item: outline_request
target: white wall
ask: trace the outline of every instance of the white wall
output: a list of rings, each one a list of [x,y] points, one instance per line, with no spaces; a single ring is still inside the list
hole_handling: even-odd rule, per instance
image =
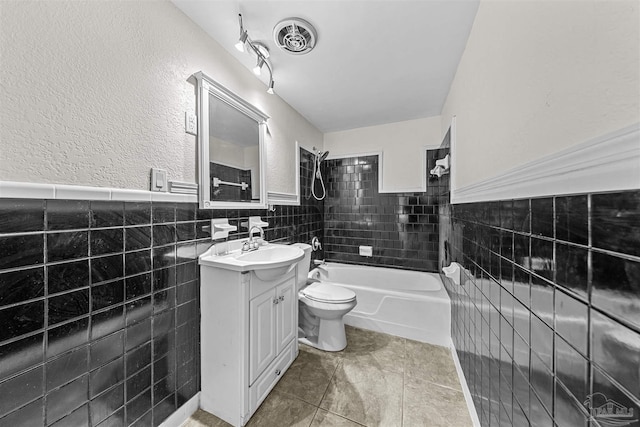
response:
[[[419,191],[426,179],[423,173],[424,146],[439,146],[442,138],[440,127],[441,123],[440,116],[432,117],[336,132],[326,133],[324,137],[324,149],[330,151],[330,156],[342,156],[367,152],[383,151],[383,190],[388,192]]]
[[[267,174],[269,191],[295,192],[295,140],[308,147],[322,144],[322,134],[280,98],[266,93],[266,87],[171,3],[163,1],[111,2],[57,2],[11,1],[0,3],[0,180],[91,185],[101,187],[148,189],[149,169],[153,167],[168,169],[169,179],[196,182],[196,139],[184,133],[184,112],[195,109],[194,87],[186,81],[190,75],[201,70],[268,114],[270,135],[266,151],[269,164]]]
[[[468,42],[442,113],[443,133],[449,125],[452,114],[457,116],[457,146],[454,154],[457,158],[456,189],[485,180],[512,168],[637,122],[640,116],[640,14],[638,1],[485,1],[481,2]]]

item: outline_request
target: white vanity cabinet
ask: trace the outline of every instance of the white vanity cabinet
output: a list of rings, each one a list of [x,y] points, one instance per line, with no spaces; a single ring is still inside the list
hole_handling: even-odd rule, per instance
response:
[[[272,289],[257,296],[252,295],[249,304],[249,322],[250,352],[249,356],[250,368],[250,381],[252,384],[278,354],[282,352],[294,337],[294,326],[296,322],[295,311],[292,303],[295,284],[293,279],[286,281]]]
[[[212,413],[235,426],[243,426],[249,419],[293,361],[298,354],[297,329],[296,266],[285,274],[272,280],[262,280],[252,271],[239,272],[201,265],[201,372],[202,377],[200,405],[205,411]]]

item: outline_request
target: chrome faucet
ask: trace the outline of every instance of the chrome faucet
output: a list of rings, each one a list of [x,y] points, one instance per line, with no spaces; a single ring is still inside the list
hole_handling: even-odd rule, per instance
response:
[[[257,250],[259,247],[259,242],[254,240],[253,237],[253,233],[254,229],[258,230],[260,234],[260,238],[264,240],[264,231],[261,227],[257,226],[253,226],[249,231],[249,240],[245,241],[242,247],[242,252],[246,252],[253,251]]]

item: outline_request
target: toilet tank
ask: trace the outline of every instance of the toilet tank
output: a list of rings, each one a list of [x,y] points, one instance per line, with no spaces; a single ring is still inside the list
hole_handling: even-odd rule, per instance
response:
[[[308,274],[310,268],[312,247],[308,244],[302,243],[296,243],[292,245],[298,247],[304,251],[304,258],[298,262],[298,273],[297,280],[298,290],[302,285],[306,284]]]

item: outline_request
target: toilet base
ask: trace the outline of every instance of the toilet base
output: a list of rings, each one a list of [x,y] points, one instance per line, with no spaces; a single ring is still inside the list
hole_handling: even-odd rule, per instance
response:
[[[345,349],[347,344],[345,329],[343,319],[324,319],[320,320],[319,329],[319,335],[317,336],[299,337],[299,342],[324,351],[336,352]]]

